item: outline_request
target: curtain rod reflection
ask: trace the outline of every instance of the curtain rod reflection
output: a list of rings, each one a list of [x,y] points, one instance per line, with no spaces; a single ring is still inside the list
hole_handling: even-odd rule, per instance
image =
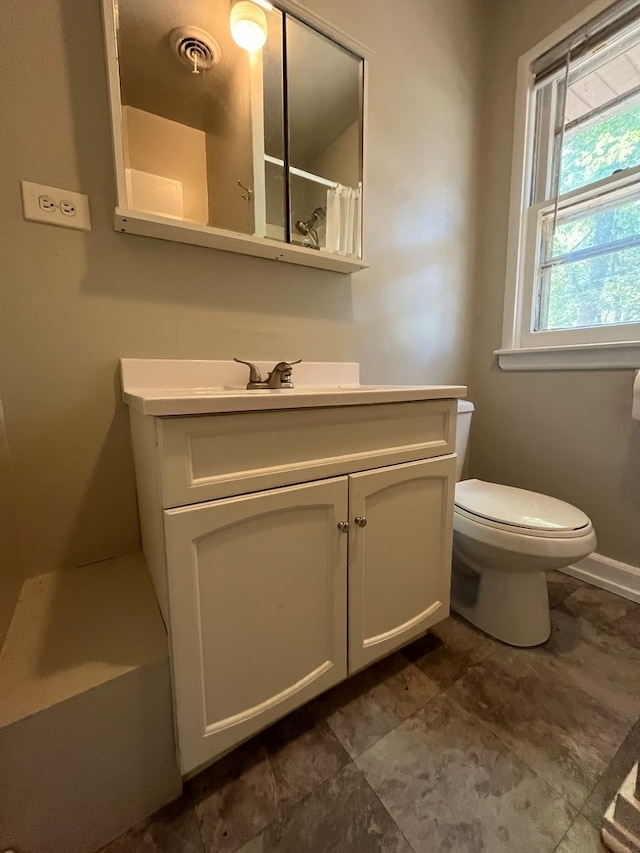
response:
[[[289,170],[291,174],[310,180],[314,182],[328,187],[335,188],[340,187],[340,184],[322,177],[293,166],[291,166]],[[284,160],[265,154],[264,159],[265,161],[284,168]]]

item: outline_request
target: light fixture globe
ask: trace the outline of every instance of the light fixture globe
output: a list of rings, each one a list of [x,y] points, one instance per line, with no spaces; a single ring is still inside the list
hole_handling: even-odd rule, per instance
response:
[[[240,47],[248,51],[256,51],[263,47],[267,39],[267,20],[264,11],[250,0],[234,0],[231,7],[230,20],[230,28],[233,39]]]

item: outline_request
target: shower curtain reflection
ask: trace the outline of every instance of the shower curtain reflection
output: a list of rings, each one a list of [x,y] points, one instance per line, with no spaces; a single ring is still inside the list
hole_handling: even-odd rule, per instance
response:
[[[325,250],[345,255],[361,255],[361,189],[338,185],[327,192]]]

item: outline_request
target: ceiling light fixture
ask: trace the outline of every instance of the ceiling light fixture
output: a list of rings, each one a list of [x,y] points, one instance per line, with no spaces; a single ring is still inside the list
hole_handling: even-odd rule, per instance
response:
[[[271,5],[261,1],[259,6],[251,0],[233,0],[231,7],[230,20],[230,27],[233,40],[242,48],[251,52],[258,50],[263,47],[267,39],[267,21],[265,13],[261,7]]]

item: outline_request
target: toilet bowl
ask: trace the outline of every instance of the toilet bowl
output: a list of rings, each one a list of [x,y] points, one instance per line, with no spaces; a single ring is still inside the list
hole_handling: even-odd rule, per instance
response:
[[[544,643],[550,635],[550,616],[545,572],[552,569],[561,569],[591,553],[596,548],[596,536],[590,519],[579,509],[563,501],[537,493],[473,479],[457,482],[455,496],[451,608],[488,634],[511,645],[526,647]],[[468,401],[460,401],[458,409],[458,478],[462,469],[473,407]]]

